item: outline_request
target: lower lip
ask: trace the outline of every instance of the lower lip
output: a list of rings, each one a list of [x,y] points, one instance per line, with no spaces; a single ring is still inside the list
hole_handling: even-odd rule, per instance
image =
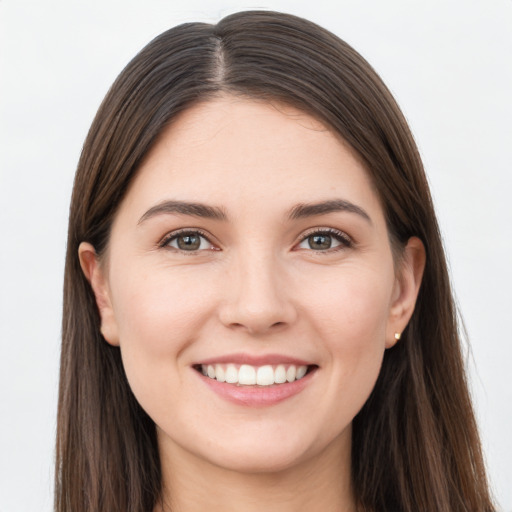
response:
[[[198,372],[196,372],[203,382],[213,391],[222,398],[236,404],[251,407],[262,407],[274,405],[294,396],[301,392],[311,381],[316,372],[316,368],[300,379],[290,383],[276,384],[269,386],[241,386],[218,381],[205,376]]]

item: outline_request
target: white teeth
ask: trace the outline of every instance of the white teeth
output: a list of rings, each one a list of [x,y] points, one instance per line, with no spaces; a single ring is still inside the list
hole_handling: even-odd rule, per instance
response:
[[[281,364],[276,366],[268,365],[257,367],[245,364],[239,367],[234,364],[229,364],[225,365],[219,364],[214,365],[201,365],[201,370],[202,374],[218,381],[232,384],[243,385],[249,385],[270,386],[276,384],[281,384],[301,379],[306,375],[308,367],[304,365],[300,366],[291,365],[287,366]]]
[[[274,380],[275,378],[275,383],[279,384],[287,382],[286,381],[286,369],[284,365],[278,365],[275,371],[275,375]]]
[[[225,382],[226,378],[224,368],[220,365],[216,365],[215,368],[215,376],[211,378],[215,378],[220,382]]]
[[[256,372],[255,368],[249,365],[242,365],[239,370],[239,376],[238,383],[242,385],[252,385],[256,384]]]
[[[226,369],[225,377],[225,381],[228,383],[238,383],[238,371],[236,367],[232,364],[229,364]]]
[[[262,386],[268,386],[274,384],[274,371],[271,365],[267,365],[258,368],[257,372],[256,383]]]
[[[286,374],[286,378],[288,382],[293,382],[296,378],[296,367],[292,365],[289,367],[288,368]]]
[[[297,368],[296,375],[296,379],[298,380],[304,377],[307,371],[307,367],[305,366],[300,366]]]

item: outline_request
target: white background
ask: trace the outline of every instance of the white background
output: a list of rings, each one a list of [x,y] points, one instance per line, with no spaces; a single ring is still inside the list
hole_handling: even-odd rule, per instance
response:
[[[455,288],[471,341],[468,364],[489,471],[497,499],[504,511],[512,511],[512,339],[509,328],[512,315],[512,177],[512,0],[393,0],[335,1],[269,0],[259,3],[222,0],[130,0],[48,1],[0,0],[0,343],[0,512],[50,511],[52,507],[52,478],[58,370],[62,280],[68,207],[74,171],[85,135],[100,102],[117,73],[144,44],[167,28],[185,21],[215,21],[234,11],[252,8],[267,8],[301,15],[330,29],[360,51],[378,71],[397,98],[412,127],[426,165],[448,253]]]

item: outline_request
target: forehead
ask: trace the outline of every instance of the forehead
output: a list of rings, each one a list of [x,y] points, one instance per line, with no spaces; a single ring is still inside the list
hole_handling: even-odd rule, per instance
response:
[[[163,132],[139,169],[125,201],[135,207],[142,208],[144,204],[153,203],[170,198],[213,203],[230,208],[264,205],[269,209],[279,205],[285,207],[298,202],[308,202],[350,196],[351,200],[373,205],[378,208],[378,202],[365,168],[341,137],[315,118],[289,105],[226,96],[194,105],[182,113]]]

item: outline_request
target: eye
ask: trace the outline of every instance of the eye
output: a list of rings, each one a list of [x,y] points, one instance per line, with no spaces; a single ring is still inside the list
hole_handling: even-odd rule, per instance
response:
[[[298,249],[306,249],[321,252],[336,250],[351,247],[352,242],[349,236],[340,231],[332,229],[323,229],[321,230],[317,230],[306,235],[297,246]]]
[[[216,250],[215,246],[211,243],[207,237],[199,231],[187,230],[185,231],[175,232],[168,235],[163,239],[160,245],[162,247],[168,247],[185,252],[194,252],[204,250]]]

